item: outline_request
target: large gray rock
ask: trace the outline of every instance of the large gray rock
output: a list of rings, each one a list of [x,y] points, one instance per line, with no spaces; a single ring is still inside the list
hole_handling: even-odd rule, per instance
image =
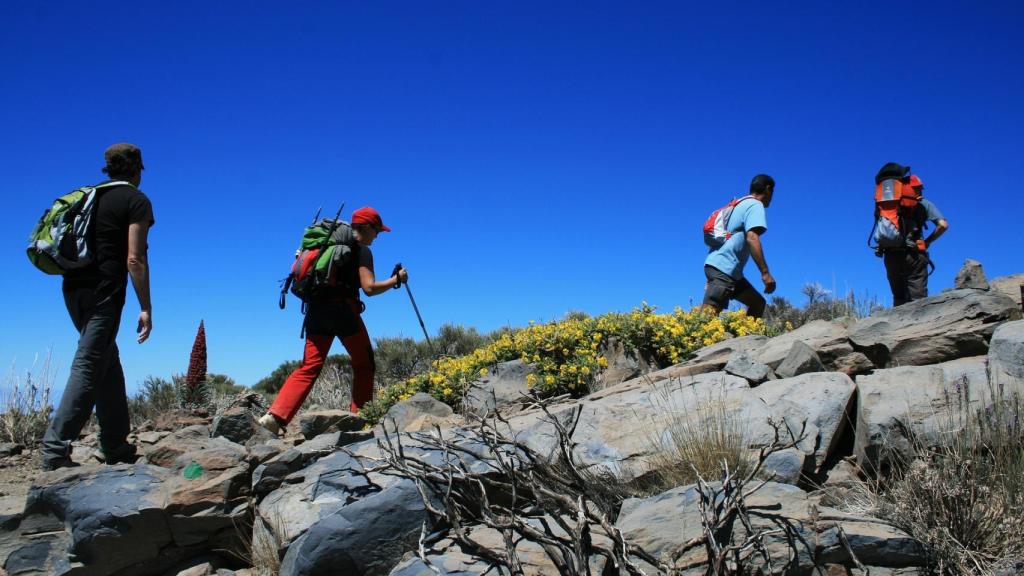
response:
[[[1001,293],[1011,298],[1016,304],[1019,309],[1021,306],[1021,299],[1024,294],[1024,274],[1014,274],[1014,275],[999,277],[991,280],[990,283],[991,290]]]
[[[813,349],[802,341],[793,342],[789,352],[781,364],[776,369],[776,374],[782,378],[791,378],[798,375],[815,372],[824,372],[825,368],[818,356]]]
[[[404,554],[415,549],[426,514],[419,490],[411,480],[402,479],[383,489],[367,495],[320,518],[300,537],[290,545],[283,559],[280,574],[284,576],[309,576],[332,574],[386,575],[401,561]]]
[[[366,421],[358,415],[346,410],[332,409],[334,410],[319,410],[302,413],[299,418],[299,425],[302,435],[308,440],[325,433],[339,431],[344,433],[361,431],[366,425]]]
[[[990,286],[987,280],[980,262],[972,259],[967,259],[954,280],[954,289],[968,289],[989,290]]]
[[[599,354],[607,360],[607,367],[600,371],[595,378],[593,390],[598,390],[630,380],[655,370],[657,366],[653,360],[635,350],[629,348],[618,338],[612,337],[602,343]]]
[[[995,331],[991,339],[988,357],[988,367],[990,381],[997,390],[1024,390],[1024,321],[1015,321],[1000,325]]]
[[[847,319],[840,319],[835,321],[816,320],[803,325],[792,331],[770,339],[764,347],[760,349],[757,355],[758,361],[777,369],[789,354],[795,342],[800,342],[810,347],[819,357],[826,366],[830,366],[835,360],[854,351],[848,340],[849,328],[853,321]]]
[[[831,563],[853,568],[853,564],[840,540],[837,525],[842,527],[858,559],[868,567],[902,567],[925,566],[926,559],[922,547],[910,536],[887,524],[872,518],[845,514],[829,508],[815,506],[800,488],[783,484],[769,483],[746,499],[753,528],[772,532],[765,535],[765,542],[775,562],[773,573],[808,573],[817,564]],[[645,499],[629,499],[623,503],[616,525],[627,541],[660,558],[673,557],[682,544],[702,535],[699,496],[695,486],[683,486]],[[698,547],[676,559],[677,566],[706,559],[704,547]],[[746,536],[742,523],[733,521],[731,529],[740,541]],[[755,564],[762,561],[758,555],[752,555],[750,570],[768,572],[767,567]],[[655,573],[654,568],[636,559],[648,573]],[[788,527],[794,537],[790,542],[782,527]],[[792,550],[793,564],[783,565]],[[703,569],[685,573],[703,574]]]
[[[879,312],[856,323],[850,330],[849,339],[857,349],[867,355],[878,366],[924,366],[964,357],[985,354],[988,348],[988,342],[996,326],[1004,321],[1020,319],[1021,313],[1010,298],[998,292],[970,290],[949,291]]]
[[[466,395],[463,405],[468,412],[481,415],[490,413],[498,409],[518,404],[529,391],[527,380],[528,375],[536,372],[536,367],[532,364],[527,364],[518,359],[497,364],[487,375],[472,383]]]
[[[769,379],[773,374],[771,368],[766,365],[756,361],[748,350],[737,350],[731,355],[729,360],[723,368],[726,373],[746,379],[752,385],[757,385]]]
[[[752,404],[766,407],[773,420],[784,424],[796,434],[805,421],[807,439],[798,446],[811,458],[807,468],[818,471],[836,450],[843,434],[849,425],[856,389],[854,382],[843,373],[813,373],[768,382],[748,392],[755,400]],[[751,442],[763,445],[771,441],[771,428],[748,419],[751,424]]]
[[[381,420],[381,424],[387,427],[389,432],[396,430],[400,432],[420,429],[419,423],[426,419],[432,422],[441,421],[453,415],[453,411],[451,407],[426,393],[420,392],[407,399],[394,404]]]
[[[860,466],[869,471],[885,471],[893,458],[909,458],[914,450],[913,438],[926,444],[936,443],[944,432],[956,426],[963,408],[976,410],[990,400],[986,358],[982,356],[956,360],[931,366],[907,366],[876,371],[872,374],[858,376],[856,380],[859,395],[854,453]]]
[[[87,466],[62,470],[41,477],[40,483],[30,490],[23,519],[14,531],[3,535],[4,567],[10,574],[62,575],[72,574],[160,574],[183,560],[207,553],[240,554],[245,551],[237,526],[246,520],[246,506],[196,507],[193,502],[180,500],[180,482],[203,482],[186,480],[173,470],[145,464],[110,466]]]
[[[233,442],[244,445],[255,435],[260,427],[248,409],[242,406],[236,406],[228,409],[213,419],[211,435],[215,437],[222,436]]]

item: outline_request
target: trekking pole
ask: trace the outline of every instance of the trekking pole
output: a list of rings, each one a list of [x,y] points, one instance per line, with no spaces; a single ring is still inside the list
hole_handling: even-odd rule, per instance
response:
[[[421,327],[429,347],[433,350],[433,346],[426,329],[421,315],[415,300],[412,294],[407,281],[404,284],[404,285]],[[400,262],[394,266],[392,276],[396,276],[397,282],[394,288],[399,289],[403,284],[398,276],[398,272],[403,268]]]

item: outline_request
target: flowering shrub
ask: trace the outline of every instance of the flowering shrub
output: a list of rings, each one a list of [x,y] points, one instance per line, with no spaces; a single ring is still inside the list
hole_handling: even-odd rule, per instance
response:
[[[425,392],[450,405],[457,406],[470,383],[487,375],[491,367],[501,362],[517,359],[535,365],[536,371],[527,378],[527,384],[543,395],[566,393],[584,395],[598,372],[607,366],[607,359],[601,355],[602,345],[614,337],[631,348],[651,357],[662,367],[681,362],[698,349],[721,341],[729,334],[736,336],[765,333],[764,321],[747,316],[745,311],[725,312],[719,315],[700,307],[685,311],[677,307],[672,313],[656,314],[656,308],[645,303],[628,313],[609,313],[594,318],[575,314],[565,320],[541,324],[531,323],[528,327],[504,333],[490,344],[461,357],[444,357],[434,361],[429,372],[413,376],[381,391],[375,399],[364,406],[361,415],[369,421],[376,421],[396,402],[407,399],[417,392]]]

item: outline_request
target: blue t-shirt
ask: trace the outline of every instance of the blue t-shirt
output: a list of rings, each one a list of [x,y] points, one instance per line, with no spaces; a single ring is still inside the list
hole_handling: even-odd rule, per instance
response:
[[[743,278],[743,270],[750,254],[746,239],[746,232],[759,228],[764,232],[767,228],[765,209],[762,203],[758,200],[751,198],[742,201],[734,207],[726,226],[727,231],[733,235],[720,247],[716,249],[710,249],[705,263],[738,280]]]

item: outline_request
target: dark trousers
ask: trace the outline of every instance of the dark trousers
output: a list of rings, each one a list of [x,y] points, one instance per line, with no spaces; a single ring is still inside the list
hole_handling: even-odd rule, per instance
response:
[[[744,278],[737,280],[714,267],[706,264],[704,268],[707,281],[702,306],[709,306],[721,311],[728,307],[730,300],[736,300],[747,306],[747,315],[756,318],[763,318],[767,300]]]
[[[44,462],[70,456],[71,442],[77,438],[95,408],[100,428],[100,446],[106,453],[126,443],[130,424],[124,376],[116,342],[125,296],[125,289],[99,300],[95,286],[65,284],[63,291],[66,306],[80,337],[63,396],[44,436],[42,449]]]
[[[924,298],[928,296],[928,255],[915,249],[909,249],[903,250],[889,250],[884,253],[884,262],[888,279],[893,297],[893,306],[899,306],[908,302]]]

